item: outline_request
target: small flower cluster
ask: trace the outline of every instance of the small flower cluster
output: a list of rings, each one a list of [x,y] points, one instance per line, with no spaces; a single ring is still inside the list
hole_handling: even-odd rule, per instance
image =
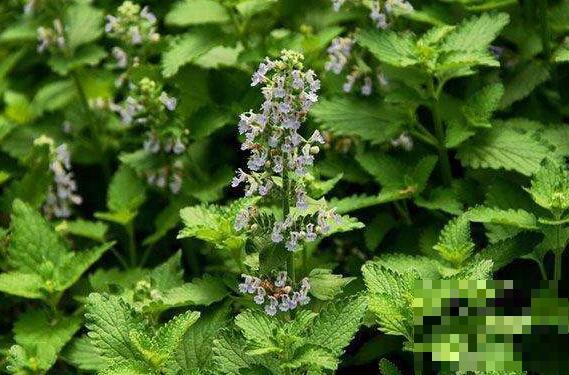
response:
[[[175,110],[177,103],[176,98],[170,96],[154,81],[144,76],[138,83],[130,83],[130,93],[121,104],[111,103],[109,105],[110,109],[120,115],[122,123],[126,125],[139,124],[146,124],[153,125],[156,123],[161,123],[164,118],[163,114],[166,110],[171,111]]]
[[[391,141],[391,145],[396,148],[401,148],[406,151],[410,151],[412,150],[414,145],[413,140],[410,135],[405,132],[401,134],[400,135],[400,136],[392,140]]]
[[[167,185],[169,189],[173,194],[178,194],[181,190],[183,178],[182,179],[183,163],[179,160],[177,160],[172,163],[171,167],[167,165],[157,170],[150,170],[145,172],[145,175],[147,183],[160,189],[164,189]]]
[[[54,175],[54,183],[49,189],[46,201],[43,207],[44,214],[49,218],[55,217],[60,218],[66,218],[71,216],[71,205],[78,205],[82,203],[82,198],[76,193],[77,187],[71,167],[70,156],[67,146],[64,142],[55,149],[54,158],[50,165],[50,169]]]
[[[37,49],[38,53],[42,53],[47,50],[54,49],[64,50],[66,46],[66,42],[64,34],[64,27],[60,19],[55,19],[53,22],[53,27],[38,27],[37,31],[38,45]]]
[[[263,279],[249,275],[243,274],[244,282],[239,284],[239,291],[244,294],[254,294],[254,302],[259,305],[264,305],[264,310],[267,315],[274,316],[280,311],[284,312],[293,310],[299,306],[306,305],[311,301],[308,295],[310,288],[309,278],[302,278],[298,291],[293,291],[293,287],[287,284],[288,280],[286,271],[280,271],[274,280],[268,279]]]
[[[151,185],[161,189],[168,187],[172,193],[176,194],[181,190],[183,163],[178,158],[187,150],[187,130],[173,126],[163,127],[169,118],[168,113],[174,111],[177,105],[177,99],[167,94],[158,83],[146,77],[137,83],[130,83],[128,95],[122,103],[108,103],[108,108],[119,115],[122,123],[128,126],[137,125],[142,126],[147,129],[145,133],[145,139],[142,144],[142,148],[147,154],[164,156],[166,160],[163,166],[155,170],[149,170],[144,173],[147,181]]]
[[[335,74],[340,74],[348,63],[352,53],[352,49],[355,43],[353,38],[349,37],[336,37],[327,49],[328,55],[328,60],[325,65],[325,70],[330,71]],[[346,81],[343,85],[343,91],[347,93],[351,92],[357,81],[361,79],[363,83],[360,88],[361,95],[367,96],[371,95],[373,87],[373,82],[371,77],[362,73],[361,69],[356,66],[353,66],[352,71],[346,76]]]
[[[126,45],[130,45],[134,46],[141,45],[148,42],[155,43],[160,40],[160,34],[156,32],[157,17],[151,12],[147,6],[141,8],[140,5],[136,4],[131,1],[124,1],[118,8],[117,16],[107,15],[105,29],[106,33],[113,38],[121,40]]]
[[[38,0],[27,0],[25,4],[24,3],[23,11],[25,15],[28,15],[33,14],[36,9]]]
[[[278,192],[288,200],[295,199],[295,206],[300,211],[305,211],[308,207],[307,195],[303,187],[302,178],[307,174],[307,168],[313,164],[315,155],[319,152],[318,144],[324,144],[324,138],[317,130],[307,139],[300,135],[299,130],[309,110],[318,99],[317,92],[321,86],[312,70],[303,71],[302,55],[289,51],[283,51],[279,60],[274,61],[267,59],[259,65],[258,69],[252,76],[252,86],[263,84],[262,92],[265,100],[261,107],[262,113],[247,112],[240,116],[239,133],[246,137],[242,145],[242,150],[249,150],[251,154],[247,164],[249,172],[239,169],[232,182],[233,188],[245,183],[245,197],[257,194],[262,197],[268,196],[275,188],[274,176],[279,175],[285,185]],[[330,218],[336,218],[335,213],[323,211],[318,213],[316,223],[303,224],[303,229],[299,228],[298,221],[291,213],[273,225],[271,240],[276,243],[284,242],[288,251],[294,251],[300,240],[314,241],[316,233],[324,233],[329,226],[323,222]],[[251,229],[257,211],[247,207],[238,214],[235,223],[235,230]],[[292,180],[289,185],[288,178]]]

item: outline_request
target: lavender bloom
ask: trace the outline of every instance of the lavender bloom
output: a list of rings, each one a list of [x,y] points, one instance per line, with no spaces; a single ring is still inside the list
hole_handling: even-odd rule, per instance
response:
[[[371,95],[372,89],[372,81],[370,77],[365,77],[364,80],[364,84],[361,88],[361,91],[362,95],[367,96]]]
[[[332,41],[331,45],[327,48],[328,56],[328,60],[325,65],[325,70],[330,71],[336,74],[340,74],[349,59],[354,41],[353,39],[344,37],[337,37]]]
[[[343,4],[344,4],[345,0],[332,0],[332,3],[334,11],[338,12]]]
[[[176,110],[175,109],[177,105],[177,99],[173,97],[169,97],[167,93],[163,91],[160,95],[159,99],[162,104],[170,111]]]
[[[277,276],[275,281],[274,284],[277,287],[282,288],[286,285],[287,277],[287,272],[285,271],[281,271]]]
[[[54,177],[54,183],[50,186],[43,210],[47,217],[65,218],[71,216],[71,205],[78,205],[82,203],[82,198],[76,193],[77,187],[71,167],[70,154],[65,143],[57,147],[54,151],[54,159],[50,165],[50,169],[53,173]]]
[[[144,6],[140,13],[141,17],[145,19],[151,23],[149,24],[155,24],[157,20],[156,16],[151,12],[150,11],[148,6]]]
[[[242,274],[243,282],[238,284],[238,289],[241,294],[254,294],[253,301],[259,305],[264,305],[264,310],[267,315],[274,316],[280,311],[288,311],[293,310],[302,305],[306,305],[310,300],[307,294],[310,288],[309,279],[305,278],[301,281],[297,291],[294,291],[292,285],[287,285],[287,275],[286,271],[280,271],[273,285],[268,279],[261,280],[260,278],[249,275]]]
[[[406,133],[402,133],[398,138],[391,140],[391,143],[393,147],[399,148],[399,147],[406,151],[411,151],[413,148],[413,139]]]
[[[375,24],[378,29],[385,29],[388,27],[387,18],[385,14],[381,12],[380,5],[379,1],[374,1],[372,4],[372,9],[370,14],[370,18],[374,21]]]
[[[125,51],[119,47],[113,47],[112,52],[113,57],[115,58],[117,62],[117,66],[122,69],[126,68],[128,64],[128,57]]]

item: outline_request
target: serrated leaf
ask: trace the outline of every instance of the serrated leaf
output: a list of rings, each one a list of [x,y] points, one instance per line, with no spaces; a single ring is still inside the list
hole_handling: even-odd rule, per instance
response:
[[[162,54],[162,74],[167,78],[174,76],[179,70],[183,66],[194,61],[217,45],[217,39],[204,32],[191,32],[193,33],[183,35],[179,38],[173,40],[166,51]]]
[[[327,305],[314,320],[308,337],[308,341],[313,344],[327,349],[335,355],[341,354],[343,350],[349,343],[359,327],[367,306],[366,298],[360,296],[345,299],[336,303]]]
[[[227,330],[214,341],[214,359],[216,371],[223,374],[239,374],[241,369],[249,368],[257,361],[252,357],[247,355],[244,349],[246,345],[245,339],[239,336],[234,331]]]
[[[158,329],[156,333],[156,344],[164,357],[168,358],[171,354],[175,352],[182,339],[190,327],[197,321],[200,316],[200,312],[190,311],[185,312],[185,313],[177,315]]]
[[[144,202],[145,196],[145,191],[143,183],[138,178],[132,169],[122,166],[114,175],[110,183],[107,198],[107,206],[112,211],[130,211],[128,212],[136,211],[140,205]]]
[[[93,344],[97,349],[100,355],[106,360],[108,364],[124,362],[126,360],[138,361],[141,359],[140,354],[131,341],[129,334],[130,331],[138,331],[143,332],[148,330],[149,328],[130,306],[119,297],[92,293],[88,298],[85,317],[86,319],[86,326],[89,330],[88,336]]]
[[[221,279],[206,275],[202,278],[196,278],[190,283],[186,283],[178,287],[173,288],[165,292],[161,300],[168,306],[201,305],[209,305],[224,298],[229,292]]]
[[[199,24],[216,23],[223,23],[230,20],[230,15],[224,6],[217,1],[211,0],[184,0],[184,1],[177,2],[166,16],[165,20],[166,24],[174,26],[187,26]]]
[[[228,320],[228,310],[226,306],[225,306],[203,313],[200,318],[186,333],[176,353],[176,361],[184,371],[190,372],[192,370],[210,368],[213,358],[213,349],[212,342],[220,330],[224,327]]]
[[[356,36],[358,43],[363,47],[369,50],[379,61],[398,67],[405,67],[414,65],[419,63],[419,52],[416,47],[414,38],[410,33],[399,35],[392,31],[365,31]]]
[[[538,61],[532,61],[520,69],[505,85],[505,91],[500,104],[500,108],[504,109],[508,107],[512,104],[527,97],[540,85],[550,78],[550,74],[546,65]]]
[[[483,50],[487,49],[491,42],[497,37],[500,32],[509,22],[509,16],[505,13],[484,13],[480,16],[474,16],[464,21],[451,33],[446,37],[442,45],[443,51],[470,51]]]
[[[96,40],[103,33],[102,25],[103,17],[103,13],[101,10],[94,8],[86,3],[75,3],[67,9],[65,17],[66,41],[68,46],[73,50],[82,45]]]
[[[330,130],[336,135],[357,136],[374,144],[385,142],[393,138],[399,134],[406,120],[405,115],[401,108],[386,104],[378,104],[372,105],[364,102],[346,98],[334,98],[319,101],[310,112],[320,124],[323,129]]]
[[[10,245],[8,249],[8,261],[11,266],[22,272],[34,274],[47,262],[53,265],[58,265],[68,259],[69,255],[65,246],[55,232],[40,214],[24,203],[19,200],[15,200],[13,206],[11,226],[11,238]]]
[[[528,230],[534,230],[538,228],[536,217],[531,213],[520,209],[516,210],[513,209],[505,210],[495,208],[483,207],[475,207],[466,212],[465,214],[468,219],[474,222],[490,223],[495,224],[506,225]]]
[[[309,273],[309,278],[311,287],[310,292],[313,296],[321,300],[331,300],[342,292],[343,287],[355,279],[351,277],[345,278],[340,275],[332,274],[332,271],[327,269],[314,269]]]
[[[63,221],[56,227],[56,231],[61,232],[66,234],[70,234],[75,236],[87,238],[95,241],[102,242],[104,241],[108,227],[105,223],[100,222],[96,221],[89,221],[81,219],[70,221]]]
[[[382,375],[401,375],[401,373],[397,367],[391,362],[388,360],[384,358],[382,358],[379,363],[379,370],[381,374]]]
[[[562,165],[554,161],[547,159],[543,166],[536,172],[531,181],[531,187],[527,190],[531,195],[533,199],[538,205],[551,211],[559,212],[569,208],[569,171]]]
[[[470,257],[474,249],[474,243],[471,238],[470,229],[470,223],[466,215],[461,215],[447,223],[440,234],[438,243],[433,248],[438,251],[441,257],[456,266],[461,264]]]
[[[20,345],[25,348],[33,348],[35,355],[41,363],[54,363],[61,350],[73,336],[81,326],[81,319],[76,316],[63,317],[65,316],[51,317],[48,312],[41,310],[31,310],[19,316],[14,325],[14,340]]]
[[[466,118],[472,126],[485,127],[492,127],[489,121],[494,111],[498,109],[501,99],[504,93],[504,86],[500,83],[496,83],[485,87],[476,93],[468,99],[463,108],[463,112]]]
[[[261,348],[274,347],[275,343],[273,338],[276,332],[277,325],[274,319],[260,311],[248,310],[239,314],[235,319],[235,324],[241,331],[248,342],[254,346],[252,347]]]
[[[107,366],[105,361],[98,353],[95,347],[91,343],[90,338],[84,336],[73,340],[70,345],[67,346],[62,356],[80,370],[93,371],[98,371],[102,370]]]
[[[44,281],[39,275],[29,273],[11,272],[0,273],[0,291],[9,294],[26,298],[37,299],[45,297],[43,290],[45,286]]]
[[[505,124],[497,128],[495,127],[482,132],[461,145],[458,151],[457,156],[461,161],[464,166],[475,168],[484,168],[514,170],[525,175],[530,175],[539,169],[541,161],[548,155],[548,148],[543,144],[531,137],[531,134],[522,134],[509,128]]]

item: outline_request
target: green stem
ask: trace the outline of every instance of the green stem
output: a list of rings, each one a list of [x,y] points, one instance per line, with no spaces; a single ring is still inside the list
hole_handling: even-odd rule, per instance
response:
[[[535,261],[536,261],[539,267],[541,275],[543,280],[548,280],[547,273],[544,265],[542,261],[536,259]]]
[[[132,222],[129,222],[125,227],[127,235],[127,244],[130,261],[131,267],[136,267],[137,263],[136,250],[135,245],[134,230]]]
[[[284,221],[289,214],[290,210],[290,184],[287,165],[288,160],[283,160],[284,167],[282,174],[283,196],[282,206],[283,216]],[[294,252],[290,250],[287,257],[287,271],[288,275],[291,279],[294,285],[295,281],[295,277]]]
[[[439,157],[439,163],[441,171],[441,174],[444,185],[450,186],[452,179],[452,175],[449,158],[445,144],[445,136],[444,125],[441,118],[439,104],[439,99],[442,86],[441,84],[437,90],[434,89],[434,83],[430,80],[429,89],[433,100],[432,103],[432,113],[436,137],[437,139],[437,146]]]
[[[555,281],[559,281],[561,280],[562,272],[562,254],[564,254],[560,251],[556,251],[558,252],[555,252],[555,266],[554,277]]]
[[[537,0],[535,6],[536,7],[535,11],[536,17],[539,23],[540,34],[542,42],[544,55],[549,62],[551,55],[551,51],[550,34],[548,22],[547,18],[548,0]]]
[[[412,221],[410,216],[408,212],[407,206],[405,202],[402,204],[398,201],[395,201],[394,204],[398,212],[404,220],[406,225],[412,225]]]

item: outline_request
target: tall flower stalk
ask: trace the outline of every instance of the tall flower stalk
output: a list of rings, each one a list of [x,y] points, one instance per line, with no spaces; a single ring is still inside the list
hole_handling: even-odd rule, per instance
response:
[[[295,252],[301,248],[303,243],[316,240],[318,235],[330,231],[330,220],[339,218],[334,211],[322,208],[310,209],[310,199],[306,191],[305,178],[324,139],[316,129],[310,136],[303,136],[301,127],[310,109],[318,99],[317,93],[321,85],[313,71],[304,69],[302,55],[291,51],[283,51],[278,60],[265,59],[253,75],[251,86],[260,85],[264,100],[258,113],[251,110],[240,115],[239,133],[245,137],[241,148],[250,152],[246,171],[239,168],[232,182],[233,187],[244,184],[246,197],[257,197],[257,201],[280,202],[280,208],[268,218],[258,206],[252,205],[241,210],[235,219],[235,230],[248,231],[253,235],[266,236],[267,242],[288,252],[286,270],[278,273],[294,285],[296,281],[294,258]],[[304,302],[310,284],[306,278],[301,281],[301,291],[290,294],[293,288],[285,289],[277,286],[280,310],[284,311]],[[248,293],[255,292],[263,296],[267,294],[267,289],[275,290],[273,281],[268,289],[261,286],[270,281],[244,275],[246,287],[240,288]],[[275,300],[270,299],[266,312],[270,315],[274,315]],[[266,301],[259,297],[260,304]],[[287,283],[280,282],[284,288]]]

